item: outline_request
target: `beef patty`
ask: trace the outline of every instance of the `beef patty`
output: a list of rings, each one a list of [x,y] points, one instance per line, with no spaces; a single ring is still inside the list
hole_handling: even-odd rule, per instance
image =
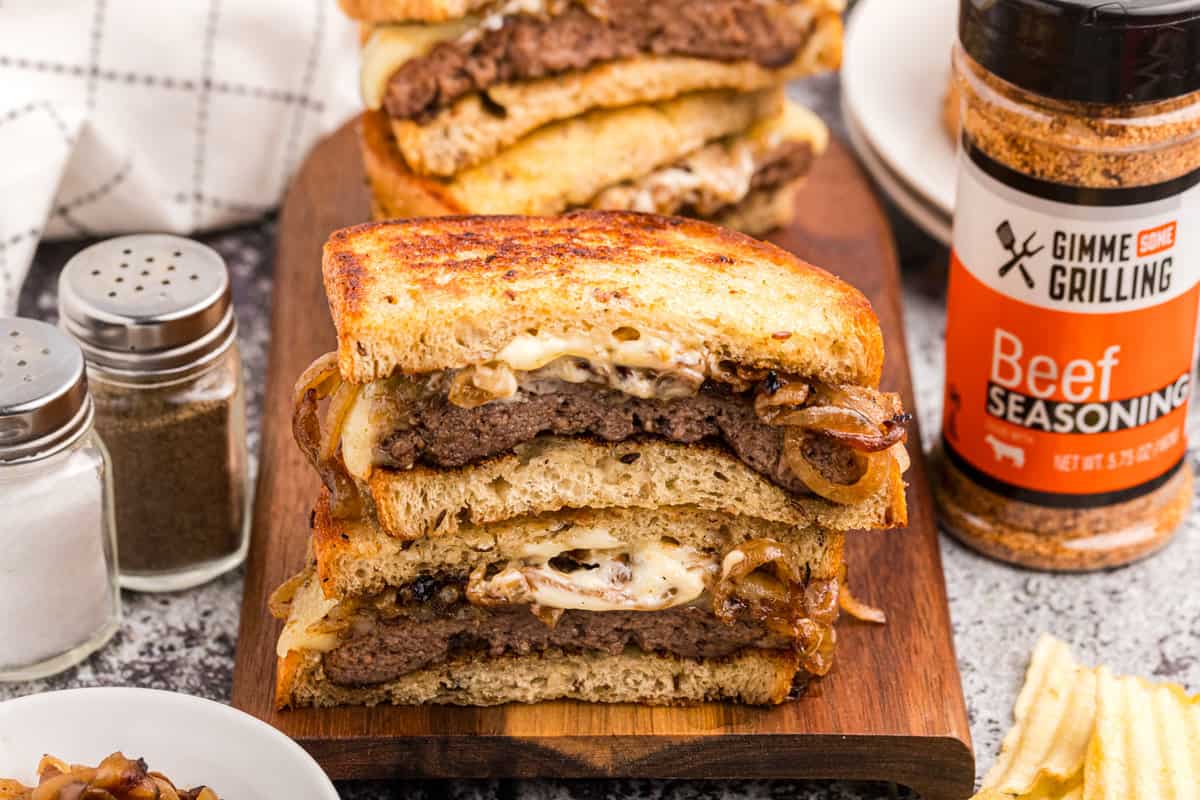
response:
[[[452,404],[443,394],[408,407],[412,427],[389,434],[381,444],[381,466],[405,470],[418,463],[440,468],[458,468],[503,454],[541,434],[593,436],[610,443],[650,434],[677,443],[723,442],[739,459],[777,485],[793,493],[806,494],[808,489],[788,468],[782,457],[784,434],[781,428],[762,422],[755,413],[751,397],[735,394],[722,384],[707,382],[696,395],[668,401],[643,399],[590,384],[554,383],[554,391],[532,392],[522,390],[511,400],[491,402],[471,409]],[[851,484],[861,476],[861,467],[850,450],[823,436],[813,435],[805,447],[806,456],[832,481]]]
[[[594,16],[577,3],[550,19],[520,14],[506,19],[502,27],[465,40],[441,43],[425,56],[406,62],[389,80],[384,104],[391,117],[424,121],[462,97],[501,83],[542,78],[616,59],[629,58],[642,54],[687,56],[724,61],[753,60],[767,68],[779,68],[793,61],[807,33],[796,29],[782,16],[774,15],[761,0],[658,0],[650,4],[640,0],[603,0],[603,18]]]
[[[770,153],[765,161],[758,168],[751,179],[750,193],[778,188],[806,175],[809,171],[813,161],[813,146],[807,142],[786,142]]]
[[[565,611],[554,627],[545,625],[524,606],[487,609],[462,603],[447,609],[419,608],[405,610],[397,619],[355,626],[351,638],[324,656],[324,670],[333,683],[345,686],[362,686],[383,683],[462,655],[483,653],[490,657],[538,653],[551,649],[575,652],[621,653],[627,646],[635,646],[646,652],[667,653],[685,658],[721,658],[748,647],[789,649],[791,642],[768,632],[760,624],[740,620],[729,626],[698,606],[683,606],[658,612],[605,612]]]

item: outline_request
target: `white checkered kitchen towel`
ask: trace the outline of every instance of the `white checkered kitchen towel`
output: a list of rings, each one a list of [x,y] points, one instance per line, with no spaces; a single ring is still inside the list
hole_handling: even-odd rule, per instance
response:
[[[18,292],[38,240],[145,231],[193,232],[253,219],[276,206],[289,177],[314,141],[347,119],[359,105],[356,77],[357,47],[354,28],[340,13],[334,0],[0,0],[0,315],[14,313]]]

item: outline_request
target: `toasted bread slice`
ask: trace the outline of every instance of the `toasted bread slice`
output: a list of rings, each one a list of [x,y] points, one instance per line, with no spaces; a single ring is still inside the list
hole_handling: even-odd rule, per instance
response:
[[[787,225],[796,219],[796,193],[804,182],[803,178],[773,190],[767,190],[752,192],[741,202],[721,212],[714,220],[719,225],[754,236],[764,236],[777,229]]]
[[[330,599],[366,596],[410,583],[423,574],[468,575],[478,567],[522,557],[534,546],[572,550],[587,542],[621,543],[632,549],[657,543],[666,538],[697,551],[719,553],[751,539],[772,539],[790,544],[816,580],[841,577],[844,536],[812,527],[804,528],[688,506],[635,509],[627,508],[568,510],[539,516],[517,518],[485,526],[466,524],[434,538],[403,540],[387,534],[373,519],[337,520],[331,516],[328,495],[323,492],[314,509],[313,554],[321,590]]]
[[[828,129],[816,114],[788,100],[777,115],[759,121],[747,132],[709,144],[676,162],[640,178],[605,189],[588,204],[595,209],[647,212],[737,221],[743,225],[725,225],[753,234],[774,226],[763,226],[769,221],[778,225],[791,219],[782,218],[785,211],[791,211],[790,201],[782,205],[768,201],[790,196],[811,167],[812,161],[826,150],[829,138]],[[732,210],[750,200],[751,193],[761,201],[745,207],[740,215],[733,215]]]
[[[496,1],[494,0],[339,0],[339,4],[343,12],[351,18],[359,21],[377,23],[403,21],[440,22],[461,18]]]
[[[716,90],[758,91],[783,82],[836,68],[840,62],[842,45],[842,21],[836,10],[818,16],[805,45],[791,64],[772,70],[749,61],[724,62],[678,56],[644,56],[602,64],[585,70],[539,80],[499,85],[460,99],[427,121],[391,119],[392,135],[405,164],[414,174],[448,177],[482,163],[548,123],[574,117],[591,110],[657,102],[695,91]],[[382,29],[375,32],[364,54],[364,72],[372,82],[380,79],[368,70],[386,35]],[[378,109],[382,95],[376,91],[374,104],[364,84],[367,108]]]
[[[703,359],[726,359],[747,367],[769,369],[835,384],[877,387],[883,362],[883,336],[869,303],[858,290],[781,249],[725,229],[695,221],[617,212],[582,212],[559,217],[440,218],[365,224],[334,232],[324,248],[324,282],[338,336],[338,365],[344,379],[363,384],[398,373],[420,374],[487,363],[514,340],[536,331],[539,341],[626,329],[642,338],[666,341]]]
[[[436,469],[419,466],[404,471],[376,469],[369,480],[368,491],[380,523],[389,534],[405,540],[456,534],[465,526],[482,526],[516,518],[582,508],[656,509],[665,506],[694,506],[698,509],[785,525],[839,531],[894,528],[907,524],[905,485],[902,479],[902,445],[896,445],[888,480],[877,494],[851,506],[838,505],[817,497],[797,497],[771,483],[725,449],[703,445],[682,445],[654,439],[608,444],[581,438],[540,437],[516,448],[512,453],[459,469]]]
[[[752,705],[775,705],[787,700],[798,677],[805,677],[793,652],[750,648],[725,659],[689,659],[630,650],[618,655],[550,653],[477,660],[463,659],[424,669],[377,686],[347,687],[332,684],[325,674],[321,654],[311,651],[293,651],[277,661],[276,704],[281,708],[392,704],[397,705],[438,704],[468,706],[486,706],[565,699],[607,703],[630,702],[654,705],[679,705],[726,699]]]
[[[366,115],[363,126],[363,145],[367,172],[374,192],[392,207],[407,213],[554,214],[585,204],[606,187],[638,177],[677,160],[709,142],[749,129],[756,121],[777,114],[783,105],[782,88],[750,93],[723,91],[696,92],[658,103],[595,111],[545,126],[490,159],[448,179],[417,176],[401,159],[386,118],[381,112]]]
[[[459,19],[497,4],[497,0],[338,0],[341,10],[350,18],[361,22],[378,24],[414,22],[425,23],[435,23]],[[827,8],[842,11],[845,7],[845,0],[816,0],[815,5],[823,9]],[[512,13],[517,13],[538,5],[538,0],[516,0]]]
[[[449,215],[464,213],[455,202],[443,194],[435,183],[417,179],[399,162],[393,140],[378,115],[365,115],[361,121],[364,149],[371,186],[372,219],[381,220]],[[803,181],[802,177],[775,188],[752,191],[719,212],[710,220],[724,227],[754,236],[759,236],[789,223],[794,217],[794,194]],[[589,203],[594,208],[640,211],[644,209],[609,204],[601,205],[606,192],[602,192]],[[819,149],[823,151],[827,136],[816,132],[822,129],[809,129],[812,141],[821,142]],[[663,172],[679,168],[687,161],[686,157],[655,172]],[[726,139],[735,144],[743,139],[736,134]],[[410,191],[412,186],[420,184],[421,191]],[[656,173],[651,173],[640,180],[651,178]]]

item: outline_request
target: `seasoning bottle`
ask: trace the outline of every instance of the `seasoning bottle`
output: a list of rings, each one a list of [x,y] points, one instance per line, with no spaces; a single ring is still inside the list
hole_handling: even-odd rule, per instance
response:
[[[1025,566],[1056,570],[1088,570],[1124,564],[1158,550],[1176,533],[1191,505],[1193,476],[1187,457],[1186,417],[1192,386],[1200,252],[1200,0],[962,0],[955,67],[963,127],[947,311],[945,400],[937,495],[942,522],[952,534],[986,554]]]
[[[122,586],[141,591],[174,591],[201,584],[241,564],[247,549],[247,459],[242,371],[228,273],[221,256],[202,244],[174,236],[146,235],[116,238],[87,248],[68,261],[59,279],[60,323],[83,347],[96,408],[96,425],[111,454],[114,472],[115,508]]]
[[[0,680],[32,680],[60,672],[78,663],[105,644],[118,628],[120,616],[112,510],[111,474],[106,451],[93,430],[94,407],[89,393],[83,357],[77,345],[55,327],[33,320],[0,318],[0,506],[3,510],[0,537]]]

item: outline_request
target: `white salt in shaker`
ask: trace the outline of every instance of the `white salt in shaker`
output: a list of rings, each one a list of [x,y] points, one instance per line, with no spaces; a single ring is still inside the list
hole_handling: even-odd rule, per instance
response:
[[[108,454],[93,431],[93,403],[89,394],[83,356],[75,342],[53,326],[31,320],[0,318],[0,555],[0,680],[30,680],[60,672],[78,663],[105,644],[118,628],[120,613]]]

